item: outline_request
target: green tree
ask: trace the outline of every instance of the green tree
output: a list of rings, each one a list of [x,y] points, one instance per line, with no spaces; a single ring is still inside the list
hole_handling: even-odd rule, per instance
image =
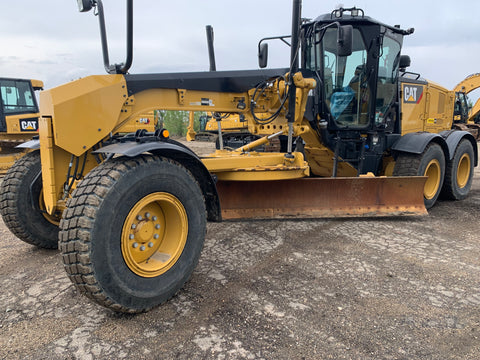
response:
[[[159,110],[155,110],[155,115],[158,120],[157,128],[164,128],[168,130],[172,136],[185,136],[189,122],[189,111],[179,111]],[[205,112],[195,112],[194,117],[194,131],[198,132],[200,128],[199,118],[201,115],[205,115]]]
[[[171,136],[185,136],[187,130],[188,122],[188,111],[175,111],[157,110],[156,113],[159,118],[159,127],[163,127],[169,131]]]

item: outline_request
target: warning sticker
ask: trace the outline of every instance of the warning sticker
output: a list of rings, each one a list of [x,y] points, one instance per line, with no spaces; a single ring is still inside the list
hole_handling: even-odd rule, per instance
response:
[[[213,103],[211,99],[206,98],[202,98],[201,101],[201,105],[204,106],[213,106]]]
[[[212,99],[206,98],[201,98],[201,101],[199,102],[190,102],[190,105],[193,106],[211,106],[211,107],[215,106]]]

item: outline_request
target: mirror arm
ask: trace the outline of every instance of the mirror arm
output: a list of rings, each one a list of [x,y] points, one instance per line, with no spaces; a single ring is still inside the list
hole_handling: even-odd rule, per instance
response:
[[[105,70],[110,74],[126,74],[132,65],[133,59],[133,0],[127,0],[127,38],[126,51],[127,53],[125,63],[110,65],[107,37],[103,4],[102,0],[96,0],[96,6],[97,12],[96,14],[99,18],[99,22],[101,38],[103,58]]]

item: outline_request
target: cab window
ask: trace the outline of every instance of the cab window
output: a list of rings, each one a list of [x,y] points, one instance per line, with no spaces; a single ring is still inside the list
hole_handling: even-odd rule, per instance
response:
[[[20,80],[0,80],[0,94],[2,102],[4,114],[6,115],[26,113],[33,113],[38,112],[33,91],[29,82]]]

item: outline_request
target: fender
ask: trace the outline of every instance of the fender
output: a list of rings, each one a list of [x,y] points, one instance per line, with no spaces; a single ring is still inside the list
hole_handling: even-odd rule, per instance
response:
[[[416,132],[414,133],[408,133],[404,135],[397,141],[393,144],[392,149],[397,152],[403,152],[417,154],[421,154],[425,149],[430,142],[434,141],[440,144],[445,151],[449,151],[442,136],[438,135],[440,134],[425,132]]]
[[[118,154],[130,157],[134,157],[146,152],[169,151],[186,153],[200,161],[199,157],[192,151],[189,148],[178,142],[170,139],[148,141],[146,136],[139,141],[135,141],[135,137],[123,142],[117,142],[103,147],[91,153],[102,153],[110,155],[114,155]]]
[[[34,139],[27,141],[15,147],[18,148],[22,148],[35,150],[40,149],[40,143],[39,139]]]
[[[180,143],[170,139],[149,141],[137,142],[139,141],[128,141],[105,146],[92,153],[104,153],[109,155],[109,158],[117,154],[130,157],[134,157],[146,152],[165,157],[173,160],[179,163],[191,172],[199,184],[205,200],[207,211],[207,220],[218,222],[222,220],[220,204],[216,186],[216,182],[203,163],[197,155],[187,147]]]
[[[452,160],[457,146],[458,146],[459,142],[465,138],[471,142],[474,150],[474,166],[478,165],[478,149],[477,143],[475,139],[472,134],[467,131],[457,130],[450,130],[444,131],[440,133],[440,134],[445,141],[447,145],[449,151],[449,155],[450,155],[449,159]]]

